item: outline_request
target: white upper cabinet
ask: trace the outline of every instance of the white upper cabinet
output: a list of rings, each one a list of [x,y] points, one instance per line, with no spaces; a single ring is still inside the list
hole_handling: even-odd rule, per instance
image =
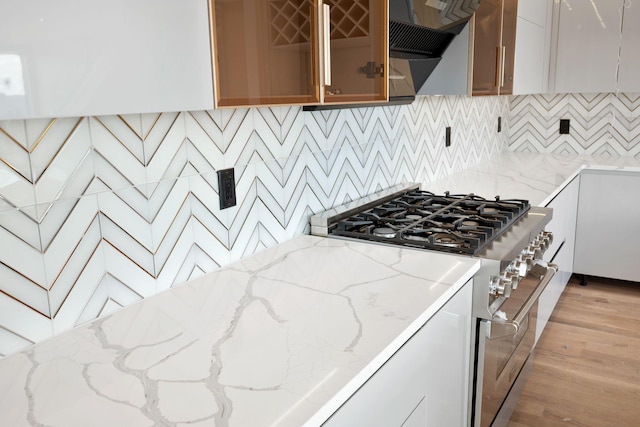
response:
[[[13,119],[211,109],[213,105],[213,97],[207,0],[112,0],[107,2],[94,0],[4,0],[0,17],[0,120]]]
[[[636,93],[640,92],[640,61],[640,2],[637,0],[632,1],[627,0],[624,7],[623,24],[620,55],[621,56],[618,83],[618,90],[622,92]]]
[[[621,6],[625,0],[575,0],[556,2],[554,14],[557,21],[557,49],[555,56],[555,67],[551,67],[555,72],[554,93],[594,93],[615,91],[617,86],[617,73],[621,25]]]
[[[513,95],[544,93],[548,92],[548,84],[550,47],[552,0],[518,0],[518,8],[516,32],[514,78]]]

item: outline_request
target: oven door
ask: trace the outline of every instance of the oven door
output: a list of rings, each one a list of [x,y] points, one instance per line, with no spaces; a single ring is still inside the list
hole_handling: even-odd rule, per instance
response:
[[[535,342],[535,330],[538,298],[552,278],[558,267],[541,263],[535,265],[530,272],[519,284],[517,290],[503,304],[499,313],[491,320],[483,320],[479,322],[476,388],[475,427],[488,427],[497,419],[505,401],[511,391],[527,361]],[[501,413],[499,419],[508,419],[510,414]]]

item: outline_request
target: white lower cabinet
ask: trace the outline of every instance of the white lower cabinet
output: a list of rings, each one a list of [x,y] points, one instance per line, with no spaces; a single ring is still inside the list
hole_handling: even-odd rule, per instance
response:
[[[470,372],[472,328],[471,309],[472,287],[470,281],[459,291],[408,341],[325,423],[324,427],[352,427],[357,426],[378,427],[407,427],[444,426],[451,427],[468,425],[469,384]]]
[[[578,212],[574,269],[575,273],[640,282],[640,246],[636,242],[640,235],[640,199],[637,194],[640,187],[640,172],[605,170],[587,170],[582,171]]]
[[[569,183],[565,187],[547,206],[553,209],[553,217],[545,230],[553,232],[553,242],[550,247],[545,253],[544,260],[552,262],[558,266],[558,271],[539,298],[536,328],[536,342],[542,333],[560,297],[573,272],[573,264],[576,229],[577,210],[580,185],[580,176],[577,176]]]

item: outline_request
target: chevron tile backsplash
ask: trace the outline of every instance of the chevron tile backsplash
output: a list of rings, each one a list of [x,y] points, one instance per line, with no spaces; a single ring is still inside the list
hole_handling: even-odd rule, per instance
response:
[[[509,132],[509,149],[515,151],[559,153],[572,155],[581,154],[612,156],[640,156],[640,94],[607,94],[570,94],[514,96],[510,99]],[[571,127],[570,134],[559,134],[559,119],[570,119]]]
[[[404,181],[428,182],[472,165],[506,148],[506,132],[496,133],[497,116],[508,116],[508,98],[421,97],[411,105],[304,113],[299,107],[243,109],[0,122],[0,341],[0,355],[5,355],[86,321],[91,320],[307,231],[309,215]],[[216,169],[235,167],[238,206],[219,211]],[[452,147],[444,148],[445,126],[452,126]]]

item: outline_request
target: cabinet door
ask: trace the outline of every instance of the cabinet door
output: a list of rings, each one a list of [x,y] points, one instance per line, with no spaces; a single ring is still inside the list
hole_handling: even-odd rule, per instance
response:
[[[502,27],[502,35],[501,39],[502,47],[502,59],[501,68],[498,72],[500,84],[499,90],[499,94],[506,95],[513,93],[515,54],[518,0],[503,0]]]
[[[500,81],[498,74],[501,56],[502,0],[484,0],[480,5],[476,11],[474,20],[473,73],[473,95],[497,95]]]
[[[640,45],[640,4],[637,2],[625,2],[624,17],[622,33],[620,57],[620,64],[618,84],[618,90],[622,92],[635,93],[640,93],[640,75],[637,73],[640,68],[640,55],[637,53]]]
[[[540,297],[537,315],[536,342],[542,333],[561,295],[573,272],[573,265],[577,214],[580,183],[579,175],[571,181],[547,206],[553,208],[553,218],[545,229],[553,233],[553,241],[549,248],[544,255],[544,260],[554,262],[558,267],[558,271]]]
[[[86,0],[3,0],[0,15],[0,120],[173,111],[204,110],[213,107],[211,64],[207,1],[159,0],[114,0],[110,1]]]
[[[523,18],[518,18],[517,29],[517,40],[515,64],[513,94],[537,94],[546,92],[545,85],[545,65],[544,57],[545,53],[545,28],[537,25]]]
[[[509,94],[513,93],[515,47],[517,19],[517,0],[484,0],[480,5],[475,14],[474,29],[473,84],[473,95],[488,95]]]
[[[379,427],[419,427],[442,426],[461,427],[469,424],[468,415],[471,344],[471,308],[472,286],[469,282],[374,374],[323,426],[328,427],[351,427],[356,426]]]
[[[215,83],[216,106],[237,106],[291,104],[311,104],[320,102],[318,67],[318,24],[319,8],[318,1],[300,0],[210,0],[211,4]]]
[[[580,194],[576,235],[574,269],[576,273],[632,281],[640,281],[640,245],[636,244],[640,236],[640,200],[637,196],[640,185],[640,172],[623,172],[584,170],[581,175]]]
[[[619,12],[622,1],[601,0],[569,2],[565,1],[557,2],[558,23],[557,47],[554,92],[559,93],[590,93],[611,92],[615,91],[620,38],[621,18]]]
[[[550,49],[552,0],[518,0],[518,12],[515,51],[515,62],[513,95],[546,93],[548,88]]]
[[[331,24],[329,57],[331,73],[331,84],[324,85],[324,99],[326,103],[348,103],[384,101],[388,99],[387,92],[387,74],[385,66],[388,55],[388,44],[387,37],[388,29],[387,2],[362,0],[327,0],[323,2],[330,7],[330,20]]]

